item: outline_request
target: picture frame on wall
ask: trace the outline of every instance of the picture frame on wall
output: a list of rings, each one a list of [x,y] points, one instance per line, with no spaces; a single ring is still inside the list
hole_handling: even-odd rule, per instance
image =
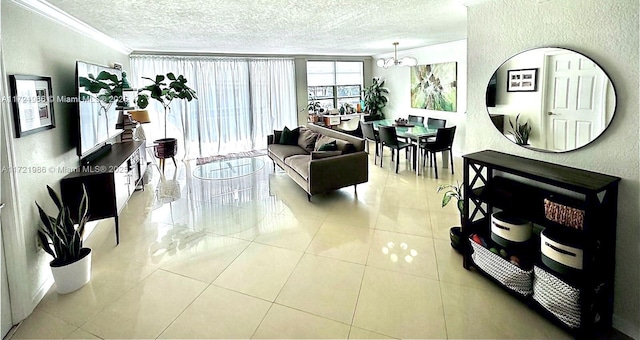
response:
[[[16,138],[28,135],[42,131],[55,128],[55,121],[51,78],[42,76],[18,75],[10,75],[10,79],[11,100],[13,112]]]
[[[537,75],[538,69],[534,68],[532,69],[525,69],[507,70],[507,92],[537,92]]]

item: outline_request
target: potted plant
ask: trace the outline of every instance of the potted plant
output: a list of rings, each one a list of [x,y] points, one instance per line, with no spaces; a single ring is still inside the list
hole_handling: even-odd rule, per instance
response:
[[[156,75],[155,79],[144,77],[141,78],[152,81],[154,83],[138,90],[137,105],[143,109],[147,107],[149,103],[149,97],[158,101],[164,108],[164,138],[154,141],[156,156],[162,159],[173,157],[177,150],[177,138],[167,138],[167,117],[171,104],[174,99],[183,99],[189,101],[197,99],[196,92],[187,85],[187,79],[182,75],[176,76],[171,72],[164,75]],[[164,82],[167,78],[169,83]]]
[[[381,80],[374,76],[371,86],[370,86],[362,91],[364,95],[364,110],[371,115],[379,115],[381,119],[383,116],[382,109],[387,105],[388,99],[386,96],[389,92],[387,88],[383,87],[386,80]]]
[[[83,195],[79,206],[77,219],[78,224],[76,227],[72,219],[70,209],[62,203],[60,197],[51,187],[47,186],[49,195],[59,210],[56,217],[50,216],[35,202],[42,222],[37,231],[38,238],[43,250],[55,258],[49,263],[55,280],[58,293],[65,294],[77,290],[89,282],[91,275],[91,248],[83,248],[83,239],[86,222],[88,221],[88,199],[86,190],[83,184]]]
[[[442,200],[442,207],[444,207],[451,202],[454,198],[456,201],[456,206],[459,212],[461,225],[463,220],[464,199],[462,191],[462,184],[458,183],[455,185],[449,185],[451,184],[440,185],[437,190],[439,194],[442,190],[444,193]],[[450,228],[450,234],[451,246],[458,251],[460,251],[460,240],[462,233],[461,226],[454,226]]]
[[[511,132],[515,138],[516,144],[521,145],[528,145],[528,140],[532,129],[531,125],[527,122],[521,125],[518,121],[520,114],[517,114],[515,121],[515,125],[510,119],[509,123],[511,127]]]

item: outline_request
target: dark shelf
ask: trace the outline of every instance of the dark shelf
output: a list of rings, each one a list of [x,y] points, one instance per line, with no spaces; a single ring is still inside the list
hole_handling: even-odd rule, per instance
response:
[[[572,276],[554,272],[541,261],[540,236],[535,234],[524,252],[530,252],[524,257],[559,280],[580,291],[581,325],[579,329],[568,326],[530,297],[523,297],[504,285],[476,266],[471,257],[472,247],[467,244],[463,249],[463,266],[468,269],[472,266],[540,313],[579,337],[610,327],[613,307],[613,289],[615,254],[615,237],[618,184],[621,178],[488,150],[464,155],[464,185],[465,199],[462,236],[468,238],[473,232],[489,239],[491,214],[497,211],[504,211],[543,227],[554,233],[560,233],[569,245],[579,239],[583,247],[582,271]],[[576,229],[548,220],[545,216],[545,199],[585,211],[582,229]]]
[[[575,168],[567,167],[562,165],[545,162],[507,154],[489,150],[464,155],[464,158],[472,161],[477,164],[489,165],[495,170],[504,171],[545,183],[575,191],[583,194],[597,192],[603,190],[607,187],[620,181],[620,178],[612,176]]]

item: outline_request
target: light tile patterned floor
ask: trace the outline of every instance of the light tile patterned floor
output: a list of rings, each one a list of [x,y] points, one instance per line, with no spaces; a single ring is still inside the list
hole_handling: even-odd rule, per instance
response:
[[[305,192],[280,170],[274,172],[269,158],[261,157],[266,165],[254,175],[226,180],[202,180],[191,176],[194,164],[180,164],[177,173],[182,196],[172,203],[158,196],[159,173],[155,170],[146,191],[136,192],[121,216],[121,244],[115,247],[112,219],[101,221],[85,243],[93,249],[93,271],[91,283],[68,295],[58,295],[53,287],[30,317],[22,323],[12,338],[349,338],[360,339],[383,338],[571,338],[562,331],[477,273],[463,269],[461,256],[449,247],[448,228],[460,222],[455,206],[440,207],[441,195],[435,192],[439,184],[454,183],[462,177],[461,159],[456,159],[456,174],[440,169],[440,180],[433,179],[433,169],[426,168],[425,176],[415,177],[402,159],[400,174],[395,174],[389,158],[385,157],[383,169],[375,165],[370,157],[370,182],[358,186],[357,193],[351,187],[316,197],[309,203]],[[167,178],[173,178],[174,167],[167,165]]]

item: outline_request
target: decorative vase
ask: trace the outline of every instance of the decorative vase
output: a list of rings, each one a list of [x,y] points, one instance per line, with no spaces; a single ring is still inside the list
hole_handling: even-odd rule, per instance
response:
[[[82,248],[81,253],[82,257],[78,260],[72,263],[64,265],[60,265],[56,263],[57,259],[50,262],[51,270],[56,284],[57,292],[60,294],[66,294],[79,289],[90,281],[91,273],[91,248]]]

